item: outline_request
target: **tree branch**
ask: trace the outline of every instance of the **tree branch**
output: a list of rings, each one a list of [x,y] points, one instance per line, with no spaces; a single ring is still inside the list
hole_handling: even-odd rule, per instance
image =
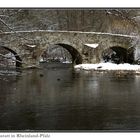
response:
[[[34,40],[28,39],[20,35],[17,35],[16,31],[14,29],[7,25],[8,24],[4,22],[6,21],[3,21],[0,17],[0,22],[7,27],[10,31],[14,32],[17,37],[22,38],[26,40],[30,41],[34,43],[36,41]],[[3,31],[2,30],[2,32],[3,32]]]

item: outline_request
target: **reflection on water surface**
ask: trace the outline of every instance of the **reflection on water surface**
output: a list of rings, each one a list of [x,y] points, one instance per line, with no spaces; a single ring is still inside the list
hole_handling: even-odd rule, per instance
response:
[[[113,74],[109,73],[101,73],[81,71],[75,71],[70,64],[47,64],[49,65],[43,64],[44,69],[38,69],[26,70],[21,72],[17,72],[13,71],[11,73],[7,74],[0,72],[0,130],[94,130],[139,130],[140,128],[140,86],[140,76],[131,75],[123,77],[118,77]]]

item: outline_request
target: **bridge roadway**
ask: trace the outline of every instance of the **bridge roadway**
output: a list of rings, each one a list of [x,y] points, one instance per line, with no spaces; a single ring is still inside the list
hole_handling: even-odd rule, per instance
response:
[[[3,47],[8,50],[12,52],[15,56],[17,60],[17,64],[16,62],[17,67],[21,66],[24,68],[31,66],[38,66],[40,58],[44,51],[51,45],[59,45],[68,50],[72,57],[72,62],[76,64],[87,63],[99,63],[102,59],[102,55],[103,51],[109,48],[114,47],[119,47],[127,49],[133,46],[134,42],[135,42],[136,36],[117,34],[106,33],[96,32],[91,32],[69,31],[58,31],[38,30],[34,30],[30,31],[25,31],[5,32],[1,32],[0,35],[0,47]]]

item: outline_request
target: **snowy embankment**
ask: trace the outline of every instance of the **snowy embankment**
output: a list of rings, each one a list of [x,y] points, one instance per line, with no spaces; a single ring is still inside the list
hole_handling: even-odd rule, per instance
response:
[[[133,65],[125,63],[124,64],[120,64],[106,63],[100,63],[98,64],[83,64],[77,65],[76,64],[75,69],[84,70],[92,70],[103,71],[112,70],[110,71],[114,70],[127,71],[135,71],[136,73],[140,73],[140,65]]]

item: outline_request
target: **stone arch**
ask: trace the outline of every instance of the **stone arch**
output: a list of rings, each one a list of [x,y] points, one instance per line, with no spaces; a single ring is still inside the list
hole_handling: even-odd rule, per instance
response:
[[[82,57],[78,51],[78,50],[71,46],[71,45],[60,43],[55,43],[57,44],[53,44],[59,46],[67,50],[70,54],[72,59],[72,63],[77,64],[82,64]],[[44,52],[45,50],[43,48],[43,53],[42,51],[40,57]]]
[[[82,64],[82,57],[78,51],[78,50],[71,46],[71,45],[61,43],[59,43],[55,45],[58,45],[64,48],[71,54],[72,58],[72,62],[76,64]]]
[[[13,50],[5,46],[0,46],[1,47],[8,51],[12,53],[16,59],[16,68],[18,68],[22,67],[22,61],[18,54]]]
[[[133,55],[133,51],[129,51],[129,50],[123,47],[117,46],[112,46],[114,47],[110,47],[106,49],[102,52],[102,57],[105,62],[106,62],[110,61],[118,64],[123,63],[128,63],[132,64],[134,60]]]

